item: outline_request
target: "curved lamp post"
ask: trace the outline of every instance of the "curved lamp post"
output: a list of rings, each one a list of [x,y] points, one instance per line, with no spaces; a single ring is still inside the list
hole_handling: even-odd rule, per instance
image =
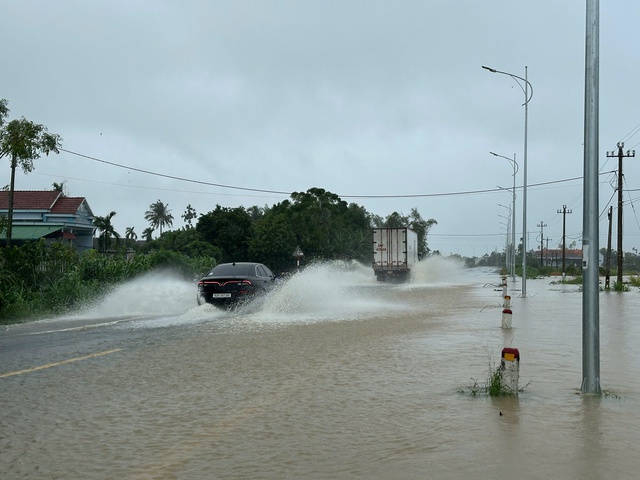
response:
[[[513,159],[493,152],[488,152],[497,157],[503,158],[509,161],[513,166],[513,178],[512,201],[512,226],[511,230],[512,240],[512,255],[511,257],[512,265],[510,265],[512,276],[512,281],[515,282],[515,259],[516,255],[515,232],[515,211],[516,204],[515,181],[516,175],[519,170],[519,166],[515,159],[516,159],[516,154],[513,155]]]
[[[500,224],[505,226],[506,233],[505,240],[505,267],[508,275],[511,271],[511,256],[512,249],[510,245],[511,243],[511,233],[512,215],[512,211],[511,207],[498,203],[497,205],[504,208],[508,210],[508,216],[498,214],[498,216],[505,219],[507,223],[500,222]]]
[[[497,70],[483,65],[482,68],[491,72],[506,75],[512,78],[520,87],[523,91],[525,100],[523,104],[525,108],[524,135],[524,149],[523,172],[523,243],[522,278],[522,297],[526,297],[526,260],[527,248],[526,244],[527,236],[527,226],[526,222],[527,208],[527,142],[528,120],[528,104],[533,95],[533,87],[527,79],[527,68],[525,65],[525,78],[506,72]]]
[[[513,234],[513,230],[515,227],[515,217],[513,207],[505,205],[498,203],[497,205],[507,209],[509,213],[509,221],[510,223],[507,234],[507,240],[506,244],[508,251],[506,257],[507,262],[508,273],[512,275],[512,281],[515,282],[515,249],[514,245],[515,235]]]

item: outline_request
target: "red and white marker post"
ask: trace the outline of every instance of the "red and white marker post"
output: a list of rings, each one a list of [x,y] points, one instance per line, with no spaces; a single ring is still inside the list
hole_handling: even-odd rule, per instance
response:
[[[511,393],[517,394],[518,390],[520,354],[518,349],[514,348],[503,348],[500,368],[501,376],[501,387],[507,390]]]
[[[512,328],[512,317],[511,302],[511,298],[509,295],[505,295],[504,300],[502,314],[502,329],[508,329]]]

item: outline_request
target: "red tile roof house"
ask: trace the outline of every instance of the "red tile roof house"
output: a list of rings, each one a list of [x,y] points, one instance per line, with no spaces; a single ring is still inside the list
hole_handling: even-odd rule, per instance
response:
[[[14,191],[14,198],[12,244],[19,245],[26,242],[43,238],[48,242],[65,241],[73,244],[80,253],[93,247],[93,236],[96,227],[93,225],[94,215],[84,197],[68,197],[57,191]],[[0,191],[0,216],[8,217],[9,191]],[[6,230],[0,233],[0,245],[6,244]]]
[[[542,254],[543,258],[543,263],[545,266],[556,267],[562,267],[562,258],[563,252],[561,248],[557,249],[544,249]],[[567,266],[572,265],[581,267],[582,263],[582,250],[578,249],[571,249],[567,248],[565,251],[565,265]],[[539,249],[536,253],[536,257],[540,259],[540,252]]]
[[[543,265],[553,267],[562,267],[562,248],[557,249],[544,249],[542,254],[543,258]],[[582,268],[583,252],[581,249],[571,249],[567,248],[565,251],[565,266],[573,265]],[[604,266],[604,257],[600,252],[599,257],[599,266]],[[538,250],[535,254],[536,258],[540,260],[540,251]]]

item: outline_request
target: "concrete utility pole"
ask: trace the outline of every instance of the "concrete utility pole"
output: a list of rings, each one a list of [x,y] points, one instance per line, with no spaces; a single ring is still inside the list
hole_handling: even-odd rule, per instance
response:
[[[564,281],[565,275],[565,269],[566,263],[565,265],[566,256],[565,252],[566,248],[566,214],[572,214],[572,210],[567,210],[567,208],[564,204],[562,210],[558,209],[557,213],[563,213],[563,222],[562,245],[562,277]]]
[[[546,245],[547,259],[549,256],[549,243],[552,239],[548,237],[544,240],[546,241]],[[553,261],[550,261],[546,263],[549,263],[551,266],[552,262]]]
[[[612,208],[610,205],[608,212],[608,238],[607,249],[605,277],[605,289],[608,290],[610,289],[610,278],[611,256],[611,251],[612,229]]]
[[[582,374],[581,392],[589,394],[601,394],[599,334],[599,225],[598,171],[599,165],[598,157],[599,147],[599,0],[586,0],[585,50],[584,139],[583,220],[582,260],[583,278],[582,307]]]
[[[543,266],[543,259],[544,245],[544,241],[543,230],[547,225],[542,222],[544,221],[542,221],[536,226],[540,227],[541,231],[541,240],[540,247],[541,251],[540,256],[540,263],[541,269]]]
[[[622,161],[623,157],[635,157],[635,150],[631,151],[627,150],[626,154],[623,153],[624,143],[622,142],[617,142],[618,152],[611,151],[606,153],[607,157],[618,157],[618,219],[617,232],[618,236],[617,241],[617,283],[620,287],[622,284],[623,262],[623,245],[622,241],[623,223],[623,184]]]

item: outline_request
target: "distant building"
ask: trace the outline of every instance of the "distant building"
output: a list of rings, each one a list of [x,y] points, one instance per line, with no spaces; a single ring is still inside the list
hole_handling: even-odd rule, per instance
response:
[[[92,248],[95,228],[93,224],[94,216],[92,211],[84,197],[68,197],[58,191],[15,191],[14,195],[12,239],[12,244],[18,245],[43,238],[48,242],[63,241],[70,243],[80,252]],[[8,216],[9,192],[0,190],[0,216]],[[6,230],[0,233],[0,245],[6,245]]]
[[[542,264],[545,266],[557,268],[562,268],[562,256],[563,252],[561,248],[559,249],[544,249],[542,253]],[[565,264],[567,268],[571,265],[582,268],[582,259],[583,253],[581,249],[565,249]],[[602,254],[599,254],[599,266],[603,265],[604,258]],[[534,253],[539,260],[540,258],[540,250]]]

